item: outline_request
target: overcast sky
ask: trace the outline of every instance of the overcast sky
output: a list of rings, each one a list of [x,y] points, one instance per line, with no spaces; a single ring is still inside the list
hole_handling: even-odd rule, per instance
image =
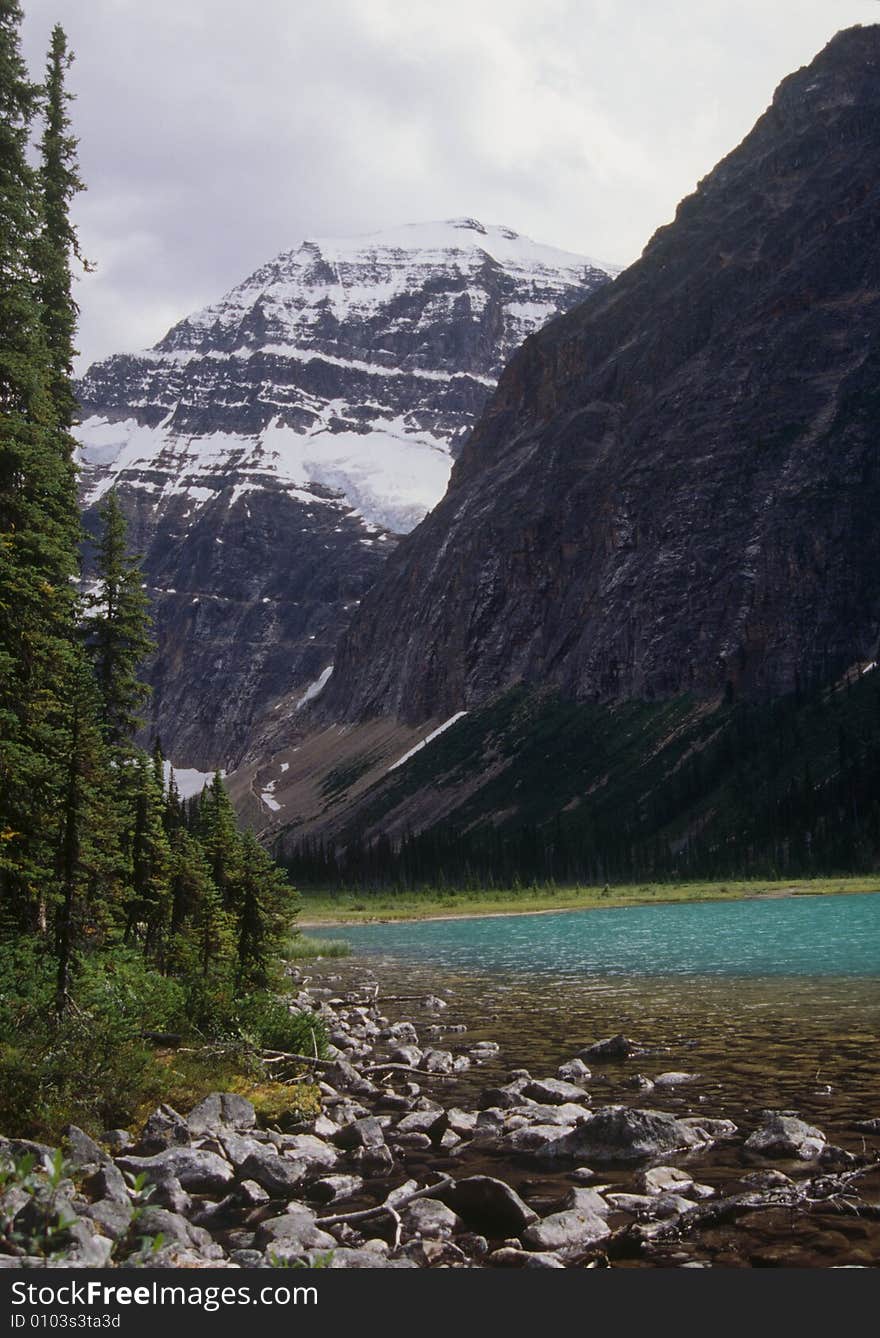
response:
[[[177,319],[221,294],[264,261],[308,236],[343,236],[412,221],[467,215],[510,226],[541,241],[623,264],[635,259],[656,227],[670,220],[678,202],[752,127],[782,76],[809,61],[839,28],[880,19],[877,0],[248,0],[24,0],[26,56],[38,73],[53,22],[62,21],[78,58],[70,77],[83,176],[89,188],[75,209],[84,249],[98,269],[79,284],[81,366],[107,353],[150,346]]]

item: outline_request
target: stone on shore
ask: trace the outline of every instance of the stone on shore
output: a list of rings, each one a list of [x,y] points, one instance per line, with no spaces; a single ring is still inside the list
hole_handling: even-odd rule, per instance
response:
[[[682,1121],[664,1112],[615,1106],[599,1109],[569,1133],[551,1143],[544,1149],[542,1156],[550,1160],[586,1160],[606,1164],[646,1160],[669,1153],[704,1146],[706,1141],[700,1134]]]
[[[819,1156],[825,1147],[826,1137],[822,1131],[792,1115],[779,1112],[766,1112],[763,1124],[746,1139],[745,1146],[747,1151],[763,1156],[807,1160],[812,1160]]]
[[[458,1214],[469,1228],[495,1238],[507,1235],[519,1235],[524,1228],[538,1220],[538,1215],[522,1199],[511,1186],[495,1178],[483,1174],[462,1179],[438,1192],[437,1197]]]

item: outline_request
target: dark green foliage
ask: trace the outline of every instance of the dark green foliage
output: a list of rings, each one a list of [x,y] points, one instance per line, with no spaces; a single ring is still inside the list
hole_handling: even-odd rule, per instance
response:
[[[469,780],[465,798],[443,822],[393,843],[383,836],[364,842],[354,830],[337,845],[305,840],[285,852],[291,875],[304,886],[509,888],[534,884],[566,884],[697,878],[814,876],[868,872],[880,867],[880,674],[874,671],[828,689],[815,687],[772,702],[712,706],[685,698],[660,703],[626,702],[609,707],[580,704],[517,689],[464,719],[382,784],[358,820],[364,827],[381,828],[383,816],[427,785],[443,789]],[[503,762],[478,789],[472,785],[473,772],[490,759]]]
[[[40,220],[39,192],[26,153],[39,90],[28,80],[19,52],[20,7],[12,0],[0,2],[0,388],[0,913],[6,922],[26,926],[46,926],[52,899],[57,895],[51,833],[65,781],[65,692],[74,663],[76,598],[72,580],[78,572],[77,547],[79,529],[73,470],[65,433],[54,414],[50,386],[50,362],[44,336],[39,299],[40,276],[33,263]]]
[[[78,310],[72,295],[71,256],[85,264],[79,250],[77,235],[69,214],[70,203],[83,186],[78,171],[76,153],[77,141],[71,134],[67,107],[73,96],[65,89],[65,76],[73,60],[64,30],[57,24],[52,33],[44,90],[45,122],[40,146],[41,162],[39,173],[42,215],[36,250],[41,318],[50,362],[50,388],[56,421],[65,430],[73,425],[78,408],[72,385],[74,342]]]
[[[124,755],[130,751],[134,737],[143,722],[139,712],[149,694],[149,688],[138,678],[138,666],[154,647],[149,634],[148,600],[142,585],[142,575],[136,558],[127,552],[126,523],[115,493],[111,489],[99,511],[103,526],[97,549],[97,589],[88,602],[94,613],[90,621],[89,643],[102,700],[102,714],[107,741],[116,752]]]
[[[13,0],[0,0],[0,1130],[24,1134],[69,1122],[102,1126],[129,1121],[146,1093],[162,1087],[144,1035],[174,1030],[238,1036],[242,1046],[282,1032],[287,1009],[262,989],[273,981],[280,938],[296,908],[286,880],[252,838],[240,836],[219,774],[202,802],[183,805],[173,781],[165,785],[161,745],[149,757],[134,744],[147,691],[138,676],[141,661],[151,650],[148,605],[137,560],[127,549],[125,524],[114,492],[104,500],[96,566],[98,581],[84,620],[77,591],[81,535],[70,430],[77,410],[71,380],[77,310],[71,293],[71,265],[80,256],[68,206],[81,187],[64,80],[72,58],[62,28],[54,28],[44,89],[31,84],[19,53],[20,6]],[[45,114],[42,135],[35,146],[31,137],[38,108]],[[28,151],[39,152],[39,170],[29,166]]]

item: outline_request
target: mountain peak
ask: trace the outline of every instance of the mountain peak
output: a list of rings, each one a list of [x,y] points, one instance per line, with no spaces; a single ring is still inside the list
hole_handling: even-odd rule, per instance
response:
[[[290,687],[302,695],[328,670],[336,637],[399,534],[410,530],[444,494],[453,460],[508,357],[526,336],[609,280],[609,273],[583,257],[533,242],[511,230],[464,218],[413,224],[353,238],[310,238],[270,260],[218,301],[180,321],[151,351],[117,356],[91,367],[78,388],[85,421],[78,430],[85,502],[89,508],[113,485],[123,500],[152,587],[161,665],[193,663],[172,682],[154,682],[154,723],[178,765],[224,766],[246,736],[252,717]]]

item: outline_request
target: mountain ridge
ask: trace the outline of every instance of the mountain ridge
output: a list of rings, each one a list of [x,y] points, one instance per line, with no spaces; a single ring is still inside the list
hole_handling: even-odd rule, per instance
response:
[[[386,713],[412,725],[473,707],[519,682],[550,685],[577,700],[779,694],[877,656],[880,599],[873,573],[880,555],[870,517],[878,502],[872,390],[880,367],[878,242],[880,147],[873,129],[880,104],[880,27],[840,33],[810,65],[787,78],[749,136],[710,173],[622,277],[525,341],[511,361],[454,468],[446,498],[399,548],[342,640],[321,713],[347,722]]]
[[[144,570],[153,605],[160,652],[147,670],[153,689],[150,726],[179,766],[228,768],[246,747],[252,726],[289,692],[298,700],[330,667],[338,633],[397,542],[443,494],[456,447],[469,430],[507,355],[524,334],[611,277],[588,259],[533,242],[508,228],[462,218],[439,224],[417,224],[355,239],[314,239],[277,256],[211,305],[179,322],[150,351],[112,356],[91,367],[78,385],[83,420],[77,430],[86,526],[94,531],[101,496],[115,486],[128,517],[134,549],[144,554]]]

